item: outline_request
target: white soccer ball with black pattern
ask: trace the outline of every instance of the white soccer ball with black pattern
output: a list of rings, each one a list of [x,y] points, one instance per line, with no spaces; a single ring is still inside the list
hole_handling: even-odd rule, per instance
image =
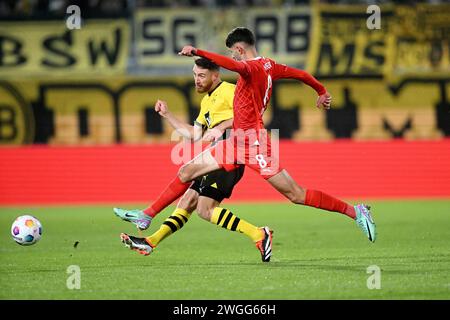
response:
[[[42,226],[39,220],[33,216],[29,215],[23,215],[16,218],[12,225],[11,229],[11,233],[14,240],[18,244],[26,246],[34,244],[39,241],[42,235]]]

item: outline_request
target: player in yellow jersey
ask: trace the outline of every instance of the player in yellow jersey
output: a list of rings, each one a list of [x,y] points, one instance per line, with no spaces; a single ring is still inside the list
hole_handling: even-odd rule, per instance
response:
[[[163,223],[157,231],[150,236],[145,238],[136,237],[122,233],[121,240],[128,247],[144,255],[149,255],[158,244],[165,238],[183,227],[194,210],[204,219],[229,230],[243,233],[252,239],[261,253],[261,248],[271,246],[272,236],[268,227],[259,228],[239,218],[229,211],[225,209],[220,212],[211,213],[220,203],[225,198],[229,198],[234,187],[242,177],[245,168],[241,165],[238,169],[228,172],[223,169],[218,170],[196,179],[181,198],[175,210]],[[186,138],[193,140],[203,139],[203,141],[212,142],[226,138],[226,129],[231,128],[233,120],[233,102],[235,85],[221,80],[218,66],[205,58],[200,58],[195,61],[193,69],[196,91],[200,93],[206,93],[201,102],[200,111],[193,126],[176,118],[170,111],[166,102],[158,100],[155,106],[155,110]],[[114,212],[123,220],[136,223],[135,214],[141,218],[144,211],[146,218],[138,227],[143,230],[147,229],[153,217],[151,207],[144,210],[126,210],[115,207]]]

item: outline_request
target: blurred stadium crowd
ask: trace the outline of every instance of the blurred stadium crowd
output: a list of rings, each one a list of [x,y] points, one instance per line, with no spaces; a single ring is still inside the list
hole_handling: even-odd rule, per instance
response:
[[[11,18],[36,18],[40,19],[50,17],[60,17],[66,15],[66,8],[70,5],[78,5],[84,17],[121,16],[127,16],[133,9],[143,7],[170,7],[177,8],[198,6],[211,7],[220,7],[273,6],[273,7],[294,5],[319,3],[342,4],[406,4],[427,3],[439,4],[449,2],[446,0],[404,0],[402,1],[388,0],[285,0],[0,0],[0,19]]]

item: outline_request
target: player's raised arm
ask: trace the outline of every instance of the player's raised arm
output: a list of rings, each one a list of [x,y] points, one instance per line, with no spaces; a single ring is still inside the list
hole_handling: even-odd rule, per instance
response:
[[[249,68],[247,63],[243,61],[236,61],[228,57],[218,54],[199,49],[191,46],[186,46],[177,54],[187,56],[194,56],[194,55],[198,56],[203,57],[226,69],[239,73],[241,76],[245,77],[249,75]]]
[[[241,76],[246,77],[249,75],[249,67],[246,61],[237,61],[225,56],[211,52],[203,50],[197,49],[197,55],[208,59],[212,61],[218,65],[226,69],[239,73]]]
[[[331,106],[331,95],[327,91],[325,87],[315,78],[312,75],[305,71],[290,67],[286,65],[282,64],[275,64],[274,69],[273,80],[282,79],[295,79],[303,82],[311,87],[316,91],[319,96],[317,100],[316,105],[319,109],[321,106],[325,109],[329,109]]]
[[[201,138],[203,131],[201,126],[193,126],[186,123],[182,121],[177,118],[170,112],[166,101],[158,100],[154,106],[155,110],[159,115],[168,120],[171,126],[187,139],[191,139],[195,141]]]

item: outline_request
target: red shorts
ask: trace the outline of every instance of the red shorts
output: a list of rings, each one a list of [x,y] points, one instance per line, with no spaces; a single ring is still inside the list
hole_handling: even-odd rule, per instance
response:
[[[227,171],[235,170],[238,166],[243,164],[249,167],[261,175],[264,179],[268,179],[280,172],[282,169],[279,163],[279,148],[278,139],[272,147],[271,137],[266,130],[259,130],[259,132],[251,131],[236,130],[232,131],[228,139],[218,141],[215,145],[209,148],[211,153],[219,165]]]

